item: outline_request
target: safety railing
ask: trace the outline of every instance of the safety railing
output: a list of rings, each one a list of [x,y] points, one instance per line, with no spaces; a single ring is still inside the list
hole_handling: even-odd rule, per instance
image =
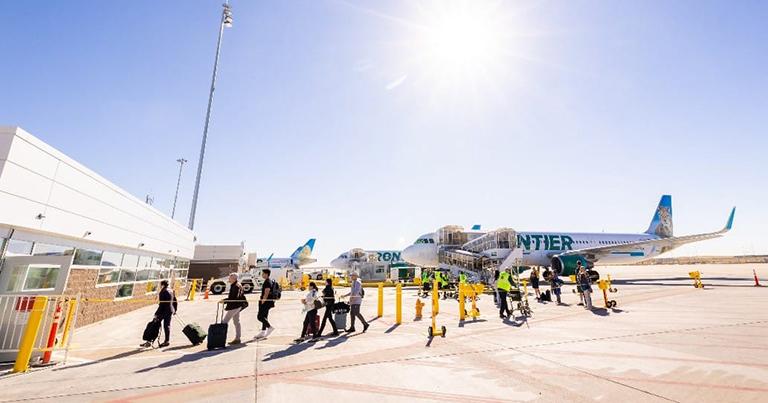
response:
[[[65,349],[65,360],[71,340],[71,333],[75,327],[79,296],[35,295],[0,295],[0,361],[15,361],[14,372],[22,372],[27,371],[31,362],[43,364],[47,364],[51,362],[52,355],[55,350]]]

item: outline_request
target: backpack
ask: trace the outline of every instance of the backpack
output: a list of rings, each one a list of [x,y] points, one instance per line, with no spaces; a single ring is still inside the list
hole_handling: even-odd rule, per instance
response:
[[[270,280],[270,292],[269,299],[273,301],[280,300],[281,298],[281,291],[282,293],[281,286],[277,282]]]

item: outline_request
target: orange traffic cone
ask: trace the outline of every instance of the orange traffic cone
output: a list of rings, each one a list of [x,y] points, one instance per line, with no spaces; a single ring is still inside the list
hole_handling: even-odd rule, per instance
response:
[[[762,285],[760,285],[758,277],[757,277],[755,269],[753,269],[753,274],[755,283],[754,285],[755,287],[759,287]]]

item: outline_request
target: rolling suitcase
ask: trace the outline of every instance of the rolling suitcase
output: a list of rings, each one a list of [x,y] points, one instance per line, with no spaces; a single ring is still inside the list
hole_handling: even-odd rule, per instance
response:
[[[183,333],[193,345],[198,345],[202,343],[206,338],[207,334],[202,328],[199,324],[195,323],[185,324],[183,320],[176,315],[176,317],[183,326]]]
[[[211,350],[219,348],[226,348],[226,340],[227,336],[228,324],[226,323],[219,323],[219,310],[218,306],[223,304],[217,304],[216,319],[216,323],[209,325],[208,331],[207,344],[207,349]]]
[[[334,305],[332,312],[334,316],[334,321],[337,327],[337,329],[342,330],[346,329],[347,316],[350,311],[350,305],[344,302],[339,302]]]
[[[159,320],[154,319],[147,324],[143,333],[142,339],[147,342],[154,343],[158,339],[160,331],[161,323]]]

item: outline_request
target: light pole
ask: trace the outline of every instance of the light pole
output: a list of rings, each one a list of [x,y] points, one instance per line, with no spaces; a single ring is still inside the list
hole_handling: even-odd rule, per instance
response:
[[[190,215],[189,223],[188,227],[190,230],[194,229],[195,218],[200,184],[203,163],[209,125],[213,98],[214,94],[217,71],[221,45],[224,28],[232,26],[232,15],[231,8],[226,0],[223,6],[222,14],[219,31],[214,65],[207,109],[200,153]]]
[[[183,158],[181,158],[176,160],[180,165],[179,173],[177,183],[175,195],[173,205],[171,218],[173,219],[175,215],[175,211],[179,192],[180,184],[181,177],[184,164],[189,161]]]

